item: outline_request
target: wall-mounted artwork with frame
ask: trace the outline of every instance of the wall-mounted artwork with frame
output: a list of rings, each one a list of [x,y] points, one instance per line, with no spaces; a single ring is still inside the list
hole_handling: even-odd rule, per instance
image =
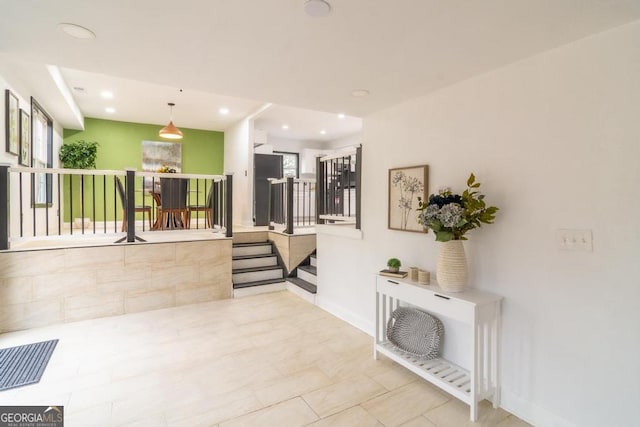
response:
[[[394,230],[418,232],[425,232],[423,226],[419,224],[417,220],[418,198],[425,200],[427,196],[428,180],[428,165],[426,165],[389,169],[388,228]]]
[[[28,113],[22,109],[20,111],[20,150],[19,163],[24,166],[31,167],[31,128],[30,117]]]
[[[5,116],[6,138],[6,151],[11,154],[18,155],[19,151],[19,100],[9,89],[5,89]]]

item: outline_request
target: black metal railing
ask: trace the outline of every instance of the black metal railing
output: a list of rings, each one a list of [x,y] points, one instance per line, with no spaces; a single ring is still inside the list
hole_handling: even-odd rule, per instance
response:
[[[280,179],[269,179],[268,225],[270,229],[275,229],[277,224],[285,228],[282,231],[288,234],[293,234],[295,228],[309,227],[315,225],[316,217],[315,207],[316,201],[316,181],[312,179],[304,179],[289,177]]]
[[[136,239],[136,231],[178,229],[215,229],[225,232],[227,237],[232,237],[232,175],[163,174],[130,170],[123,171],[58,169],[14,167],[0,164],[0,249],[8,249],[11,238],[25,238],[70,235],[99,235],[118,234],[126,231],[125,241],[131,242]]]
[[[324,224],[338,223],[345,224],[355,224],[355,228],[360,229],[361,225],[360,215],[361,209],[361,180],[362,146],[317,159],[316,167],[317,179],[317,224]]]

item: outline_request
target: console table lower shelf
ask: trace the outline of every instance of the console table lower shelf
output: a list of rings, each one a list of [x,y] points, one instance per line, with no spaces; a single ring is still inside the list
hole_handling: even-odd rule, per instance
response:
[[[376,323],[374,347],[374,358],[382,354],[462,401],[470,406],[470,419],[475,422],[478,417],[478,402],[489,397],[496,409],[499,404],[500,395],[499,366],[498,362],[500,310],[502,297],[490,293],[473,290],[457,293],[444,292],[436,285],[421,285],[408,279],[392,279],[376,275]],[[406,352],[392,344],[387,336],[387,325],[395,310],[405,306],[411,306],[434,315],[460,322],[470,330],[470,341],[455,342],[456,347],[468,349],[471,362],[468,368],[459,366],[443,358],[423,359]]]
[[[471,379],[468,371],[446,360],[441,358],[426,360],[418,358],[400,350],[388,341],[376,344],[376,350],[380,353],[386,356],[447,392],[466,403],[471,405],[471,392],[470,385]]]

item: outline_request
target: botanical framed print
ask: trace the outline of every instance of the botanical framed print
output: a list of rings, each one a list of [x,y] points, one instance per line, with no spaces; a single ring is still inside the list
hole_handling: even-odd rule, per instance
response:
[[[389,169],[388,206],[388,228],[394,230],[420,232],[424,232],[423,226],[418,223],[417,218],[417,210],[419,206],[418,198],[425,200],[427,196],[428,180],[428,165],[426,165]]]
[[[19,155],[19,100],[8,88],[5,92],[5,116],[6,138],[6,151],[12,154]]]
[[[20,112],[20,150],[19,163],[24,166],[31,166],[31,127],[30,118],[29,114],[25,111],[21,109]]]

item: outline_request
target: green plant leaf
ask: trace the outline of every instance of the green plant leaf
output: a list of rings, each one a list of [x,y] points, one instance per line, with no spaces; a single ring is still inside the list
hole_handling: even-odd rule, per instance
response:
[[[467,186],[470,187],[474,184],[475,180],[475,175],[472,173],[471,173],[467,181]]]
[[[454,234],[452,232],[446,231],[442,231],[437,233],[436,234],[436,241],[445,242],[452,240],[454,238]]]

